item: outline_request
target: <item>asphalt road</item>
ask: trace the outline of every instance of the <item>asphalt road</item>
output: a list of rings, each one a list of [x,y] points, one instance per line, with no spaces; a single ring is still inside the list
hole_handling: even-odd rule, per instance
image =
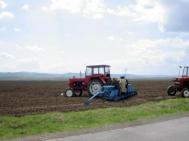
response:
[[[63,138],[47,140],[50,141],[189,141],[189,117],[184,117],[182,118],[176,119],[155,123],[151,123],[149,124],[132,127],[125,128],[113,130],[100,132],[94,133],[86,134],[75,136],[71,136]]]

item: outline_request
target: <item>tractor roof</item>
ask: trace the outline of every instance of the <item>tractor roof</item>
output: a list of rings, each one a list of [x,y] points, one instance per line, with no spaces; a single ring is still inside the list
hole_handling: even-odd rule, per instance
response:
[[[189,66],[178,66],[181,68],[189,68]]]
[[[110,67],[110,65],[88,65],[90,66],[85,66],[90,68],[101,67]]]

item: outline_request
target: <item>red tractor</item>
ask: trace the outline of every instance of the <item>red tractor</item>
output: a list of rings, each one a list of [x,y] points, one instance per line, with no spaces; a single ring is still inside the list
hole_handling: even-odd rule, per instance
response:
[[[90,65],[92,66],[87,66],[86,69],[85,74],[85,78],[75,78],[69,79],[69,87],[65,92],[65,96],[69,97],[76,96],[81,96],[83,91],[88,91],[88,92],[90,96],[94,95],[101,90],[102,86],[106,84],[111,80],[110,75],[110,66],[108,65]]]
[[[180,66],[179,78],[178,76],[174,81],[174,85],[169,86],[167,90],[168,95],[173,96],[175,96],[177,91],[180,91],[183,97],[189,97],[189,66],[183,66],[185,67]],[[180,75],[181,70],[182,70],[182,74]]]

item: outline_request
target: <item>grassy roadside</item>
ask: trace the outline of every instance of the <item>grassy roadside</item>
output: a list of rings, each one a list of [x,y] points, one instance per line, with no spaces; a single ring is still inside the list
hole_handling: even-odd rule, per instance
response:
[[[89,128],[100,127],[108,124],[123,123],[127,123],[144,119],[153,118],[165,115],[172,114],[176,114],[183,113],[189,111],[189,99],[177,98],[179,99],[175,99],[165,100],[158,102],[151,102],[143,104],[137,106],[121,108],[112,108],[92,110],[87,111],[75,112],[62,113],[58,112],[45,114],[35,115],[30,115],[21,117],[5,116],[0,116],[0,139],[5,139],[18,137],[23,136],[39,134],[44,133],[51,133],[59,131],[73,131],[85,128]]]

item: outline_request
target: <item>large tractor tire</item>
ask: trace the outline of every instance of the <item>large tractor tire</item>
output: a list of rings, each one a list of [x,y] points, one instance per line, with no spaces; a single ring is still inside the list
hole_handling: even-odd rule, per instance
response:
[[[175,96],[176,94],[176,90],[174,86],[169,86],[167,89],[167,94],[170,96]]]
[[[182,97],[187,98],[189,97],[189,89],[188,88],[184,88],[181,93],[182,95]]]
[[[65,90],[65,96],[67,97],[71,97],[75,96],[75,95],[74,91],[70,88],[69,88]]]
[[[103,85],[101,81],[98,79],[94,79],[90,81],[88,85],[88,90],[89,96],[92,96],[101,91]]]

